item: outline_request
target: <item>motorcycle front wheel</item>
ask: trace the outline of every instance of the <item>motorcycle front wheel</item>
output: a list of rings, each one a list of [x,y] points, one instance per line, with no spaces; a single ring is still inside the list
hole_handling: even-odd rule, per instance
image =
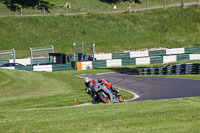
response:
[[[99,92],[98,95],[100,99],[103,103],[111,103],[111,102],[107,94],[103,92]]]

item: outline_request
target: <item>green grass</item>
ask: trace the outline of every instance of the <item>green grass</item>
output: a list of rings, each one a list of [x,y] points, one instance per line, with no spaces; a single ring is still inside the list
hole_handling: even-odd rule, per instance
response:
[[[84,71],[67,71],[50,73],[46,72],[39,72],[25,71],[0,69],[0,133],[17,132],[34,132],[32,133],[41,132],[57,133],[72,132],[85,132],[89,133],[98,132],[149,132],[151,133],[160,132],[172,133],[170,132],[198,132],[200,129],[199,125],[200,123],[200,97],[183,98],[173,99],[134,102],[130,103],[106,104],[93,105],[77,107],[75,105],[91,101],[90,97],[84,92],[84,85],[81,79],[73,75],[84,73],[82,74],[92,74],[115,71],[120,69],[115,68],[109,68]],[[122,91],[122,95],[127,98],[132,96],[131,95]],[[77,98],[77,104],[73,103],[74,98]],[[135,67],[129,66],[130,70]],[[199,74],[198,77],[200,79]]]
[[[96,43],[96,52],[118,52],[126,50],[133,50],[147,48],[168,47],[170,48],[177,47],[200,46],[200,40],[199,36],[200,30],[200,23],[199,25],[200,17],[199,12],[195,12],[195,10],[199,9],[199,6],[194,6],[183,9],[179,8],[174,8],[150,11],[146,12],[141,12],[130,14],[101,15],[93,15],[95,14],[76,16],[62,16],[40,17],[8,17],[0,18],[0,50],[6,50],[15,48],[17,53],[17,58],[29,57],[29,47],[37,47],[54,45],[56,52],[72,53],[72,45],[74,42],[88,44]]]
[[[45,72],[38,72],[22,71],[8,70],[0,69],[0,110],[24,109],[29,108],[53,107],[58,107],[69,106],[74,105],[73,101],[75,97],[77,100],[77,104],[86,103],[91,101],[91,98],[85,93],[84,88],[83,79],[76,77],[75,74],[85,73],[86,74],[92,74],[109,71],[110,70],[93,70],[85,72],[76,72],[72,71],[60,72],[51,73]],[[120,92],[125,99],[132,99],[133,95],[125,91],[121,90]]]
[[[113,8],[114,4],[109,5],[108,3],[102,2],[99,0],[75,0],[77,1],[71,0],[66,1],[64,0],[56,0],[58,1],[52,0],[44,0],[47,2],[54,5],[53,7],[48,9],[49,12],[46,12],[47,15],[65,15],[71,13],[88,13],[86,12],[95,13],[107,13],[112,12],[110,13],[119,12],[124,12],[128,9],[129,3],[130,2],[123,2],[116,4],[117,6],[117,10],[114,10]],[[19,11],[15,12],[11,11],[2,3],[0,3],[0,16],[19,15],[20,15]],[[23,14],[25,15],[34,14],[38,14],[42,15],[43,14],[43,10],[42,12],[35,9],[35,7],[31,7],[27,6],[26,8],[23,8]],[[148,7],[161,6],[165,7],[164,6],[164,0],[148,0]],[[130,4],[132,11],[133,9],[146,8],[146,0],[140,0],[141,2],[141,4],[136,3],[134,4]],[[175,4],[182,2],[179,0],[166,0],[166,5],[173,4],[177,3]],[[66,2],[70,3],[72,8],[65,11],[66,10],[62,7],[64,6]],[[194,0],[184,0],[184,2],[197,2]]]
[[[194,97],[192,98],[184,98],[164,100],[148,101],[137,102],[129,103],[113,104],[99,105],[93,105],[81,107],[66,107],[30,109],[21,109],[9,111],[4,111],[0,110],[0,127],[2,133],[13,132],[33,132],[58,133],[71,132],[76,133],[83,132],[92,133],[96,132],[98,133],[103,132],[107,133],[114,132],[118,133],[123,132],[146,132],[153,133],[158,132],[158,133],[162,132],[169,133],[174,132],[178,133],[187,132],[199,132],[200,128],[199,126],[200,122],[200,97]]]

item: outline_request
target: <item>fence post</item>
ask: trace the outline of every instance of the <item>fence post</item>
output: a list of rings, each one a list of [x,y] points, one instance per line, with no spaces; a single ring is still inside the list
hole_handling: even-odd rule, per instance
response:
[[[43,8],[43,16],[45,16],[45,8]]]
[[[65,16],[66,14],[66,10],[67,10],[65,6],[64,8],[65,12]]]
[[[185,7],[184,6],[184,2],[185,1],[181,0],[181,8]]]
[[[197,6],[199,4],[199,0],[197,0]]]
[[[164,0],[164,8],[166,8],[166,0]]]
[[[16,57],[16,52],[14,48],[12,49],[13,57],[13,63],[15,63]]]
[[[110,15],[110,3],[109,6],[109,12],[108,12]]]
[[[21,6],[20,15],[21,17],[23,14],[23,10]]]
[[[148,0],[146,0],[146,10],[148,10]]]

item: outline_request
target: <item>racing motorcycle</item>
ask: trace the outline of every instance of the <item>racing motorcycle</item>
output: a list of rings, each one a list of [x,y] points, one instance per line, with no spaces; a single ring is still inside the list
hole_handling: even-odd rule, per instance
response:
[[[94,86],[91,89],[91,95],[92,95],[91,97],[93,98],[92,103],[101,103],[99,102],[107,103],[115,103],[124,102],[124,99],[122,97],[119,93],[120,92],[115,92],[111,90],[113,89],[111,89],[105,85],[101,83],[96,82]]]

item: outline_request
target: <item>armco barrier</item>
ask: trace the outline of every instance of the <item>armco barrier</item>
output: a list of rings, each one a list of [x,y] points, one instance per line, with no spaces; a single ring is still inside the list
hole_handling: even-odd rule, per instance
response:
[[[176,48],[172,49],[166,49],[166,55],[171,55],[180,54],[184,54],[185,52],[184,48]]]
[[[161,56],[166,55],[166,50],[151,50],[153,51],[149,51],[149,55],[150,57],[155,56]]]
[[[187,55],[189,54],[200,53],[200,47],[192,47],[188,48],[174,48],[170,49],[156,50],[150,50],[140,51],[136,51],[120,53],[115,53],[99,54],[95,54],[96,61],[97,60],[103,60],[120,59],[133,58],[148,57],[163,56],[176,55],[183,54],[181,55],[185,54]]]
[[[111,60],[106,60],[107,67],[121,66],[122,66],[122,59],[115,59]]]
[[[199,53],[200,51],[200,47],[188,47],[190,48],[185,48],[185,53]]]
[[[112,59],[112,53],[108,53],[106,54],[95,54],[94,56],[96,60],[107,60]]]
[[[123,59],[130,58],[130,53],[128,52],[124,53],[113,53],[112,55],[112,59]]]
[[[71,63],[68,63],[64,64],[53,64],[52,66],[52,70],[53,72],[57,71],[70,70],[72,69],[72,67]]]
[[[200,58],[200,54],[191,54],[189,55],[190,59],[191,60],[199,60]]]
[[[163,56],[163,63],[167,63],[176,62],[177,60],[176,59],[176,55],[173,55],[169,56]]]
[[[142,75],[169,75],[174,74],[172,75],[187,74],[200,74],[200,63],[187,63],[185,64],[169,65],[170,66],[161,67],[151,68],[147,68],[139,69],[139,74]]]
[[[21,67],[17,66],[14,68],[17,70],[22,70],[33,71],[33,66],[19,66]]]
[[[180,61],[189,60],[190,58],[188,54],[179,54],[181,55],[177,55],[177,59],[175,60]]]
[[[150,64],[150,57],[145,57],[147,58],[136,58],[136,65]]]
[[[93,61],[92,64],[93,68],[106,67],[107,67],[106,60],[96,60],[98,61]]]
[[[122,59],[122,66],[131,65],[135,65],[136,63],[136,59],[134,58],[128,58],[126,59]]]
[[[49,58],[40,58],[36,59],[33,59],[33,64],[45,64],[49,63]]]
[[[150,64],[162,64],[163,62],[163,57],[151,57],[150,60]]]
[[[149,55],[148,51],[136,51],[134,52],[130,52],[130,58],[143,57],[148,57]]]

